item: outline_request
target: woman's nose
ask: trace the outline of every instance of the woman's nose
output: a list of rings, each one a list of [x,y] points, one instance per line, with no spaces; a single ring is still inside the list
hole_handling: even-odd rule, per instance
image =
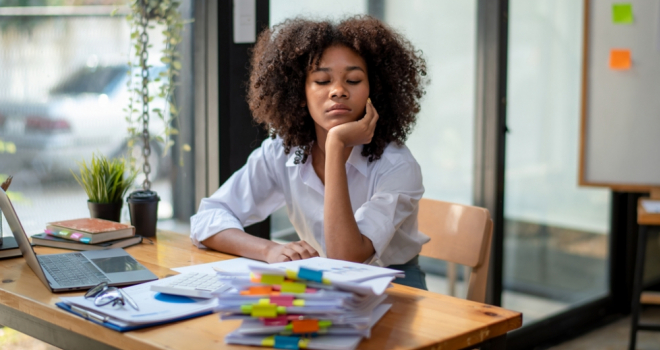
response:
[[[333,84],[331,88],[331,98],[338,97],[343,97],[347,98],[348,96],[348,91],[345,87],[341,82],[336,82],[338,83]]]

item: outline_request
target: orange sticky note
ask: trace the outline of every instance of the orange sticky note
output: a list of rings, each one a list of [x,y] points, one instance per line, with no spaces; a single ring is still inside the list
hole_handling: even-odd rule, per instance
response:
[[[631,53],[629,49],[611,49],[610,54],[610,58],[609,63],[610,69],[617,70],[625,70],[630,69],[632,64],[631,61]]]
[[[249,288],[249,294],[252,295],[260,295],[269,294],[272,290],[273,289],[269,286],[254,286]]]
[[[292,320],[292,328],[293,333],[297,334],[306,333],[311,333],[318,332],[319,328],[319,321],[314,319],[310,319],[306,320]]]

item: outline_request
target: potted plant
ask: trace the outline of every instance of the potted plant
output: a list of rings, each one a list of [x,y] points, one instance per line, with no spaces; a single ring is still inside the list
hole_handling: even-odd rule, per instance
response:
[[[133,171],[128,171],[127,160],[115,158],[110,160],[104,156],[94,154],[89,164],[83,159],[79,164],[80,176],[76,175],[73,171],[71,171],[75,179],[83,188],[88,196],[88,206],[91,217],[104,219],[119,222],[123,203],[123,198],[137,176],[137,172]]]
[[[151,190],[149,157],[152,152],[150,143],[154,140],[164,144],[164,156],[175,143],[170,137],[179,133],[175,126],[179,112],[174,99],[175,79],[181,69],[180,53],[174,48],[182,41],[181,32],[185,23],[179,11],[180,0],[132,0],[130,3],[131,13],[126,17],[131,25],[131,37],[135,56],[129,61],[129,73],[131,77],[128,82],[131,93],[126,111],[129,124],[129,149],[140,144],[144,160],[141,169],[145,176],[141,190],[134,191],[127,198],[132,225],[136,227],[136,233],[146,237],[154,236],[156,232],[157,209],[159,200],[157,193]],[[160,61],[165,65],[166,69],[154,77],[150,76],[149,53],[149,40],[148,29],[155,28],[154,23],[162,26],[165,44]],[[152,116],[164,121],[165,129],[162,135],[150,135],[149,122]],[[164,99],[165,105],[155,107],[148,104],[154,100],[154,95]],[[149,91],[149,85],[152,81],[161,84],[157,91]],[[190,151],[190,145],[181,144],[181,151]],[[139,74],[133,71],[134,66],[139,67]],[[131,159],[131,166],[135,165],[135,159]],[[180,165],[183,160],[181,152]]]

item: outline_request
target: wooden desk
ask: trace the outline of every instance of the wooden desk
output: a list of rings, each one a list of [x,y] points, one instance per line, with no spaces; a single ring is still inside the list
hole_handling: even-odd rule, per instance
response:
[[[75,296],[83,293],[51,293],[35,275],[22,258],[0,260],[0,324],[4,325],[64,349],[107,349],[111,348],[136,349],[216,349],[225,347],[224,336],[239,327],[239,321],[220,321],[217,314],[131,332],[119,333],[93,323],[62,310],[55,306],[61,296]],[[506,333],[520,327],[522,323],[522,313],[402,286],[397,285],[388,290],[388,301],[394,305],[374,328],[371,339],[365,340],[360,344],[359,349],[458,349],[489,340],[500,346],[506,338]],[[176,274],[171,268],[205,263],[232,258],[228,255],[196,248],[191,244],[188,236],[171,232],[159,231],[155,244],[146,243],[125,249],[134,257],[160,278]],[[60,249],[35,247],[37,254],[62,253]],[[254,347],[226,346],[232,349],[255,349]]]

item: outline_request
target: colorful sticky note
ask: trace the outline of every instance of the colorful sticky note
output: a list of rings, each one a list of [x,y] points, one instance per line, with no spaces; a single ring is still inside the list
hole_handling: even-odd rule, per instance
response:
[[[260,283],[271,284],[281,284],[284,280],[284,276],[272,275],[261,275]]]
[[[612,20],[614,24],[629,24],[633,23],[633,18],[632,3],[616,3],[612,5]]]
[[[300,338],[299,337],[283,336],[276,335],[275,337],[274,335],[274,343],[273,347],[279,349],[295,349],[295,350],[299,349],[299,342]]]
[[[630,69],[632,64],[631,61],[631,53],[629,49],[611,49],[609,63],[610,69],[617,70],[625,70]]]
[[[274,318],[264,318],[262,319],[262,323],[266,326],[284,326],[288,325],[289,321],[288,316],[284,315],[280,316],[278,316]]]
[[[292,320],[292,329],[293,333],[299,334],[304,333],[313,333],[319,331],[319,321],[314,319],[309,319],[305,320]]]
[[[283,282],[281,285],[281,292],[286,293],[304,293],[306,289],[306,285],[301,283],[289,282]]]
[[[271,296],[269,302],[281,306],[293,306],[294,302],[294,296],[290,295],[287,295],[283,296]]]
[[[300,267],[298,273],[298,278],[309,280],[321,283],[323,282],[323,272],[303,267]]]
[[[270,286],[251,286],[253,287],[249,287],[248,293],[245,294],[252,295],[261,295],[268,294],[272,292],[272,287]]]
[[[258,304],[254,304],[256,305],[252,305],[251,316],[254,317],[264,317],[269,318],[276,317],[277,315],[277,306],[273,304],[266,305]]]

